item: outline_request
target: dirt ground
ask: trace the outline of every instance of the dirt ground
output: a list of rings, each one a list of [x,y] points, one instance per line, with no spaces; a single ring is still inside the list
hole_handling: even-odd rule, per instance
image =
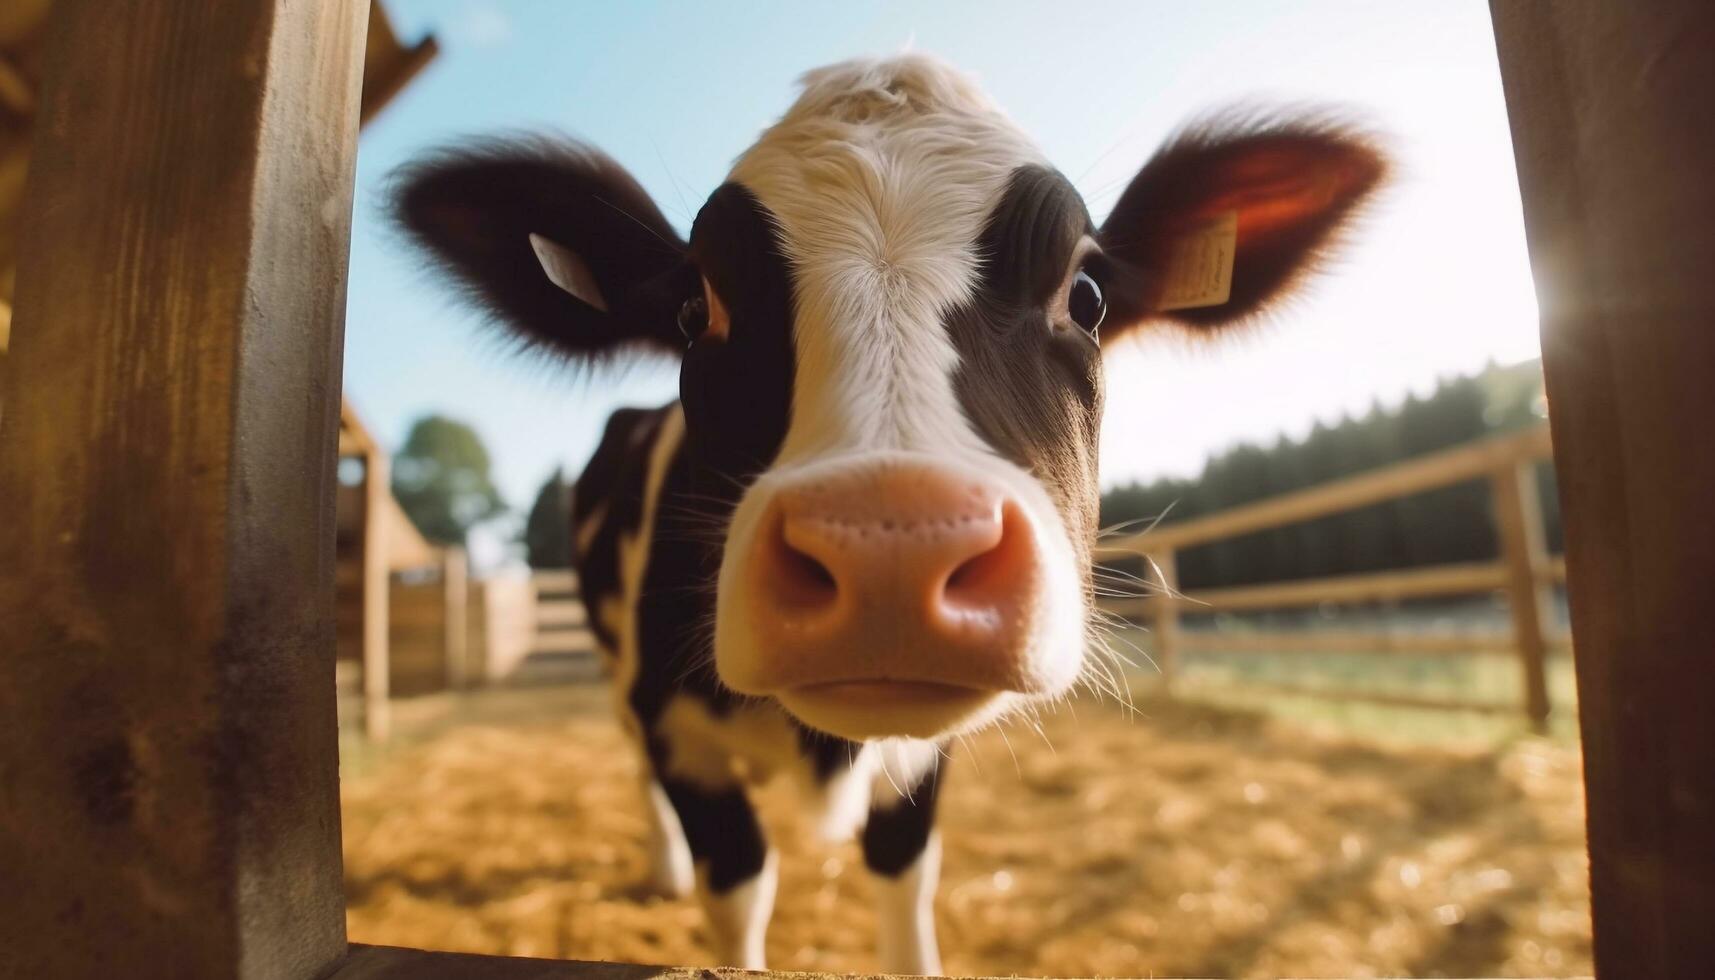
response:
[[[943,808],[944,874],[936,908],[946,968],[952,974],[1095,976],[1373,976],[1574,975],[1592,972],[1579,757],[1571,743],[1532,739],[1454,748],[1386,746],[1230,709],[1151,701],[1136,715],[1084,701],[1045,719],[1044,737],[1026,728],[987,733],[953,752]],[[349,926],[353,941],[505,954],[703,965],[712,963],[696,906],[645,895],[644,828],[633,757],[607,712],[604,690],[593,687],[490,693],[401,711],[408,734],[377,754],[348,751],[343,784]],[[768,940],[769,965],[779,969],[875,970],[870,892],[855,845],[827,848],[796,820],[788,785],[763,793],[764,817],[783,853],[780,895]]]

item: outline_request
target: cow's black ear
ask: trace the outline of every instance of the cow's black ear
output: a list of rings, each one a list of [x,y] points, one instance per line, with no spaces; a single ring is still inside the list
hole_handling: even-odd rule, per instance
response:
[[[1214,328],[1248,319],[1288,295],[1338,242],[1341,231],[1384,182],[1389,165],[1376,140],[1328,113],[1263,114],[1231,112],[1210,117],[1182,131],[1151,159],[1131,181],[1100,230],[1099,240],[1111,271],[1104,336],[1120,333],[1158,318],[1197,328]]]
[[[610,158],[584,143],[540,137],[516,137],[481,141],[437,151],[401,169],[393,178],[390,209],[399,226],[452,276],[470,299],[490,312],[527,345],[583,360],[596,360],[626,349],[678,353],[684,345],[675,321],[680,304],[701,290],[697,274],[685,258],[686,246],[636,179]]]

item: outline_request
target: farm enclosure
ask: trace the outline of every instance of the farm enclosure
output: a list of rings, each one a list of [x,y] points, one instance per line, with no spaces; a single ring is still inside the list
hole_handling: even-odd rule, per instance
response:
[[[331,466],[337,399],[338,296],[357,109],[362,6],[192,3],[170,7],[66,3],[56,75],[41,99],[46,118],[79,106],[78,125],[48,139],[34,165],[5,383],[7,452],[0,455],[0,494],[22,517],[0,525],[0,545],[18,558],[0,571],[4,764],[15,793],[0,798],[0,817],[21,831],[0,844],[0,864],[17,872],[0,928],[0,947],[45,974],[112,975],[111,964],[179,966],[178,976],[384,974],[373,951],[347,948],[338,885],[330,614]],[[1611,975],[1702,976],[1712,958],[1715,861],[1706,816],[1715,811],[1709,690],[1711,529],[1704,504],[1715,477],[1702,428],[1710,414],[1710,232],[1679,217],[1709,210],[1710,129],[1693,125],[1710,92],[1709,6],[1682,1],[1657,7],[1538,2],[1494,6],[1543,307],[1548,370],[1566,514],[1588,777],[1598,962]],[[600,967],[487,963],[489,970],[587,976]],[[133,50],[176,50],[174,62],[126,56]],[[95,942],[77,917],[100,921],[109,942]],[[206,74],[229,84],[186,84]]]

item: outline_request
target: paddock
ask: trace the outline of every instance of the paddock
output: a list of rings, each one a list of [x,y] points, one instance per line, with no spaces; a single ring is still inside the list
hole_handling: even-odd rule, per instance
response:
[[[951,749],[944,809],[944,879],[937,906],[950,974],[1116,976],[1152,963],[1163,976],[1328,976],[1362,962],[1376,975],[1470,976],[1577,975],[1591,972],[1582,798],[1577,743],[1568,737],[1402,741],[1181,699],[1154,699],[1140,676],[1137,713],[1086,698],[1044,718],[1041,735],[1022,725]],[[696,902],[647,895],[644,822],[634,765],[600,684],[421,699],[399,705],[395,743],[350,765],[341,784],[348,916],[353,941],[504,955],[712,965]],[[801,825],[790,786],[776,783],[762,798],[765,823],[782,848],[781,902],[769,934],[770,963],[789,970],[873,972],[874,909],[857,847],[823,845]]]
[[[692,976],[689,970],[447,954],[373,945],[348,930],[335,685],[335,510],[346,255],[369,4],[286,0],[123,5],[60,0],[44,30],[40,93],[6,110],[40,119],[20,203],[9,329],[0,329],[0,757],[0,971],[25,976],[169,975],[179,977]],[[1599,976],[1701,977],[1715,958],[1715,755],[1714,670],[1715,523],[1707,515],[1715,474],[1706,427],[1715,414],[1714,235],[1689,217],[1711,213],[1715,134],[1700,123],[1715,72],[1701,39],[1715,34],[1715,9],[1684,0],[1638,9],[1600,2],[1495,2],[1492,10],[1541,311],[1553,452],[1560,481],[1587,816],[1592,967]],[[1191,931],[1193,919],[1230,924],[1235,932],[1153,970],[1265,972],[1316,968],[1259,956],[1230,919],[1270,900],[1216,911],[1182,890],[1153,926]],[[1330,917],[1300,926],[1332,956],[1344,913],[1373,933],[1420,899],[1386,887],[1388,858],[1434,842],[1403,840],[1353,857],[1376,902],[1329,900]],[[1048,885],[1015,873],[1007,889],[1044,888],[1030,915],[1096,916],[1108,868],[1133,890],[1156,886],[1114,865],[1115,853],[1068,851],[1085,881]],[[1277,761],[1238,787],[1242,805],[1332,806],[1333,785],[1292,785],[1293,759],[1238,735],[1224,762]],[[1074,926],[1017,960],[1020,970],[1096,972],[1116,948]],[[1551,573],[1517,524],[1501,582],[1529,609]],[[1040,780],[1047,812],[1074,761],[1024,748],[1015,778]],[[1381,821],[1413,799],[1358,754],[1347,764],[1383,783],[1372,804]],[[1522,786],[1577,761],[1482,762]],[[1159,822],[1171,788],[1140,780],[1127,805]],[[1026,918],[990,903],[986,928],[1028,937]],[[1393,881],[1422,885],[1428,854],[1394,869]],[[975,862],[956,864],[943,903],[971,884]],[[1423,757],[1429,772],[1468,766],[1450,749]],[[1545,805],[1576,809],[1578,796],[1562,779]],[[1304,849],[1325,864],[1330,841],[1300,832]],[[529,893],[510,908],[520,922],[544,913]],[[988,855],[988,887],[999,890],[1004,848]],[[1549,713],[1533,680],[1525,703],[1532,719]],[[1108,828],[1094,819],[1076,827],[1097,848]],[[1292,861],[1291,833],[1275,835],[1276,862]],[[1203,719],[1215,732],[1250,724],[1230,715]],[[642,906],[659,933],[676,911]],[[1498,950],[1499,969],[1542,970]],[[355,776],[345,804],[361,814],[363,787]],[[694,962],[697,948],[681,944],[661,957]],[[1411,958],[1399,971],[1439,971],[1434,960]],[[606,833],[568,820],[570,839]]]

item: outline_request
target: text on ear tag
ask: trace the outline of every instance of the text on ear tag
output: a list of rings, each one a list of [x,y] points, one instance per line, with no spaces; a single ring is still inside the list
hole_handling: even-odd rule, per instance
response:
[[[1237,238],[1237,211],[1227,211],[1184,236],[1174,245],[1167,264],[1162,302],[1158,308],[1163,311],[1215,306],[1226,303],[1230,298]]]

